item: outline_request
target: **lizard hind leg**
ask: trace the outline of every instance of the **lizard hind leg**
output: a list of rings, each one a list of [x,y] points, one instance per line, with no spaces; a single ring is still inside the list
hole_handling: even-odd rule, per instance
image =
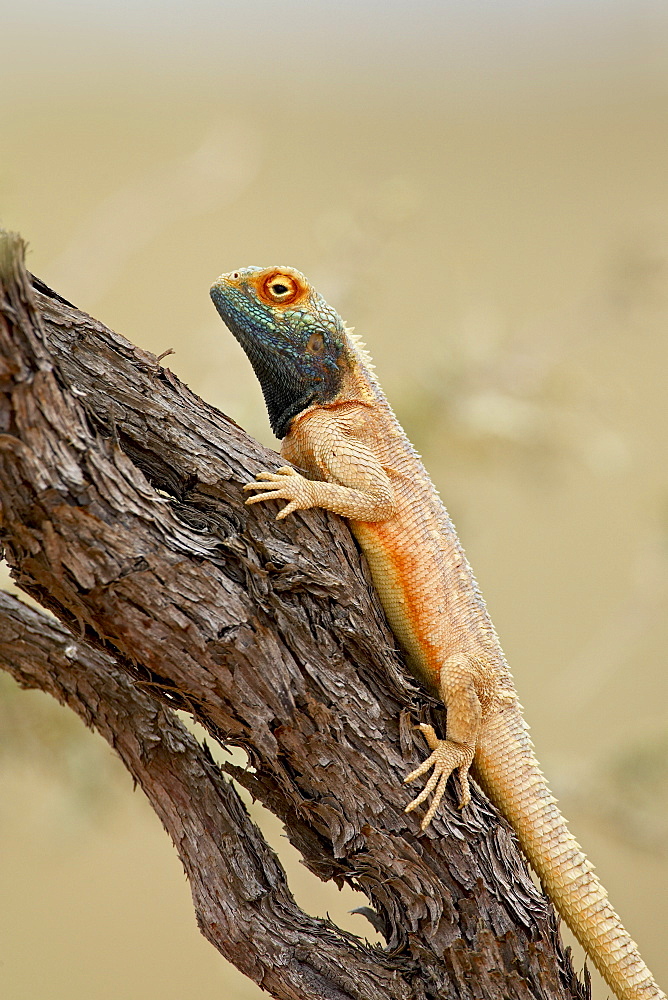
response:
[[[459,809],[464,808],[471,799],[468,775],[474,756],[482,721],[484,704],[487,700],[487,672],[481,662],[462,653],[446,660],[440,669],[439,682],[439,692],[447,711],[447,739],[438,739],[432,726],[425,724],[417,726],[423,734],[432,753],[425,761],[404,779],[407,784],[433,769],[425,787],[408,806],[405,811],[413,811],[433,794],[432,800],[421,824],[423,831],[429,825],[442,799],[449,776],[457,770],[460,783]]]

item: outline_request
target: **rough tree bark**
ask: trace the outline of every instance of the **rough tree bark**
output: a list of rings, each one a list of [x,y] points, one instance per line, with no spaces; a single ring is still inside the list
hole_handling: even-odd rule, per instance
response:
[[[476,789],[471,806],[461,815],[450,796],[427,832],[402,811],[412,795],[401,779],[425,754],[410,726],[421,714],[443,727],[443,710],[419,691],[405,672],[346,524],[324,511],[307,511],[277,524],[269,505],[245,508],[241,488],[260,468],[279,466],[279,459],[189,390],[154,358],[72,306],[24,270],[22,241],[5,233],[0,244],[0,537],[16,582],[59,618],[65,628],[5,596],[0,604],[0,663],[24,685],[49,691],[108,739],[146,794],[177,848],[190,881],[199,927],[220,952],[275,997],[295,1000],[407,998],[586,998],[589,986],[578,983],[559,936],[553,909],[533,883],[510,830]],[[245,811],[230,781],[180,724],[174,709],[186,709],[220,744],[244,747],[252,768],[223,768],[278,816],[312,872],[366,892],[388,949],[370,948],[331,924],[302,913],[291,897],[282,868]]]

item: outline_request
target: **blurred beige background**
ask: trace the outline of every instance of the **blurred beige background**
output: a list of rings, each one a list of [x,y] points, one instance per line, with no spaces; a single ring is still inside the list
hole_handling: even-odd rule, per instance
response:
[[[668,7],[652,0],[447,2],[199,3],[137,1],[133,6],[28,1],[3,14],[0,119],[0,220],[30,240],[29,267],[65,296],[147,349],[177,351],[168,363],[189,385],[266,442],[271,442],[261,396],[247,362],[209,304],[208,287],[218,273],[249,264],[287,263],[301,268],[368,342],[386,391],[439,486],[459,529],[507,652],[544,769],[572,824],[659,982],[668,985],[668,670],[668,475],[665,458],[668,400]],[[0,678],[0,996],[5,1000],[256,998],[261,992],[226,965],[197,932],[181,867],[158,822],[105,746],[44,696],[23,693]],[[294,889],[303,907],[366,935],[365,918],[346,913],[364,900],[312,880],[285,846],[279,827],[254,809],[288,864]],[[593,996],[608,995],[597,979]]]

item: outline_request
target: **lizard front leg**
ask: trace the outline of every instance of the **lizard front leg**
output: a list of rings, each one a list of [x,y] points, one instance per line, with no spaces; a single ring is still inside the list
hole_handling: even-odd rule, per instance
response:
[[[370,522],[387,520],[393,509],[391,491],[368,492],[333,483],[309,480],[291,467],[285,466],[275,472],[260,472],[254,481],[243,486],[244,491],[258,491],[256,495],[247,499],[246,504],[252,504],[267,500],[281,499],[289,501],[277,514],[278,521],[297,510],[318,507],[332,511],[344,517]]]
[[[447,710],[447,739],[439,739],[431,725],[421,724],[417,727],[421,730],[432,753],[425,761],[405,778],[406,784],[434,769],[423,791],[408,805],[405,812],[413,811],[433,793],[433,797],[421,825],[423,831],[429,825],[441,801],[449,777],[456,769],[460,783],[459,809],[467,805],[471,797],[468,774],[473,760],[482,722],[491,701],[494,684],[493,674],[479,659],[460,654],[449,658],[441,667],[439,678],[439,694]]]
[[[243,490],[257,492],[245,502],[251,504],[272,499],[287,500],[287,504],[276,517],[281,520],[296,510],[317,507],[327,509],[349,519],[368,522],[385,521],[393,515],[395,507],[394,490],[387,471],[367,444],[340,429],[334,421],[327,424],[327,432],[319,435],[309,426],[301,435],[297,461],[309,459],[317,473],[314,479],[308,479],[289,466],[284,466],[276,472],[260,472],[255,481],[247,484]]]

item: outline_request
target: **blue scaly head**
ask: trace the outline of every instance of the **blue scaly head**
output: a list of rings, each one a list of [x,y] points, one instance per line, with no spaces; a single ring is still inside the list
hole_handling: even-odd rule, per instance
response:
[[[218,312],[247,355],[261,384],[272,429],[279,439],[287,434],[291,419],[312,404],[331,401],[339,390],[347,356],[347,347],[344,325],[340,317],[310,285],[299,271],[286,267],[250,267],[219,276],[211,288],[210,294]]]

